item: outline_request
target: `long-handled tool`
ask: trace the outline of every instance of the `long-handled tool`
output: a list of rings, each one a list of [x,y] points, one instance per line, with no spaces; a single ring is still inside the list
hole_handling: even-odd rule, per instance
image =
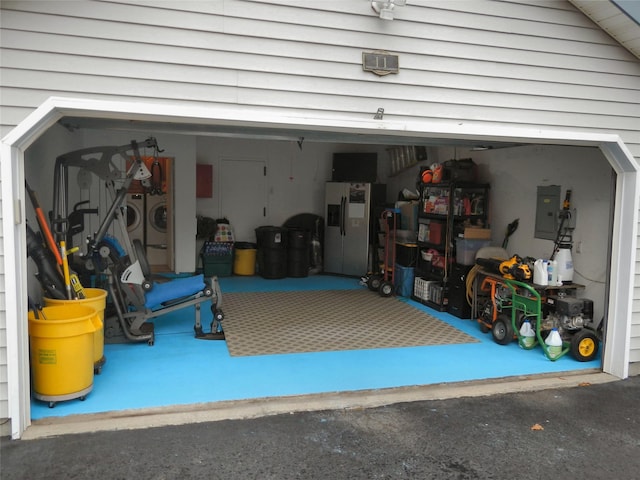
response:
[[[506,249],[507,247],[510,236],[516,231],[519,225],[519,219],[516,219],[508,225],[507,228],[504,239],[503,238],[502,248]]]
[[[66,242],[60,240],[60,249],[63,260],[63,272],[65,284],[65,288],[67,292],[67,296],[71,299],[75,298],[80,299],[85,299],[86,297],[83,287],[76,272],[71,269],[69,265],[68,256],[79,250],[79,247],[74,247],[68,250],[66,248]]]
[[[37,220],[41,231],[44,236],[47,245],[54,255],[58,265],[62,265],[62,257],[55,242],[48,223],[37,198],[35,191],[31,189],[27,181],[25,181],[26,189],[30,198],[37,217]]]
[[[70,275],[68,262],[66,250],[66,241],[60,241],[60,254],[62,258],[63,275],[65,287],[67,294],[67,298],[70,300],[74,298],[72,293]]]
[[[85,299],[86,297],[84,289],[76,272],[69,266],[69,278],[73,292],[76,298],[81,299]],[[79,250],[79,247],[74,247],[66,250],[66,255],[67,257],[72,254]]]

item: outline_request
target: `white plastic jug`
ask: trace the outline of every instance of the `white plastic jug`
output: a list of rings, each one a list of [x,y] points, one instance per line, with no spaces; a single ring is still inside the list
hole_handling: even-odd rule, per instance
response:
[[[560,335],[557,328],[553,328],[545,340],[545,344],[547,345],[547,350],[550,358],[553,359],[557,358],[561,355],[562,351],[563,343]]]
[[[532,347],[535,343],[536,338],[535,337],[535,333],[529,320],[525,319],[519,330],[520,336],[522,337],[520,346],[524,348],[528,348]]]
[[[571,252],[571,244],[567,243],[559,244],[559,249],[556,256],[558,267],[558,280],[567,283],[572,283],[574,274],[573,262]]]
[[[547,261],[542,259],[537,259],[534,263],[534,270],[533,283],[539,285],[544,286],[548,286],[548,278]]]

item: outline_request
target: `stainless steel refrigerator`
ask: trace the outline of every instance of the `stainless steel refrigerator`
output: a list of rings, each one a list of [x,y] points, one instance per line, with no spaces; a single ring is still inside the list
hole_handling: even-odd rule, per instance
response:
[[[384,208],[386,190],[385,185],[378,184],[351,182],[327,182],[326,187],[326,196],[324,258],[324,272],[353,276],[363,276],[369,271],[369,254],[376,241],[375,236],[377,216]]]

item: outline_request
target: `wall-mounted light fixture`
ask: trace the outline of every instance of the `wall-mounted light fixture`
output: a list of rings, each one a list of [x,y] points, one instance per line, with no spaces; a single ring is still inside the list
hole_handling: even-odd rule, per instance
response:
[[[371,4],[374,11],[379,14],[379,17],[384,20],[394,20],[394,10],[395,6],[402,6],[406,5],[406,0],[371,0]]]

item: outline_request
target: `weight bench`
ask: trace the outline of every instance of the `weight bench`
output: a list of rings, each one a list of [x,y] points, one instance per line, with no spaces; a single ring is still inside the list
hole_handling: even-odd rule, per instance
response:
[[[145,341],[150,345],[154,345],[154,325],[149,320],[178,310],[194,306],[195,310],[194,332],[197,339],[216,340],[225,340],[225,335],[222,326],[224,315],[221,308],[222,296],[217,277],[205,278],[202,274],[160,282],[151,280],[144,254],[139,245],[135,245],[139,261],[127,266],[127,257],[119,258],[112,265],[114,272],[108,276],[108,288],[114,309],[105,319],[105,343],[141,342]],[[201,321],[201,303],[211,300],[211,309],[213,316],[210,332],[204,333]],[[101,251],[110,246],[107,239]],[[115,255],[119,256],[116,248]],[[140,267],[141,262],[145,268]]]

